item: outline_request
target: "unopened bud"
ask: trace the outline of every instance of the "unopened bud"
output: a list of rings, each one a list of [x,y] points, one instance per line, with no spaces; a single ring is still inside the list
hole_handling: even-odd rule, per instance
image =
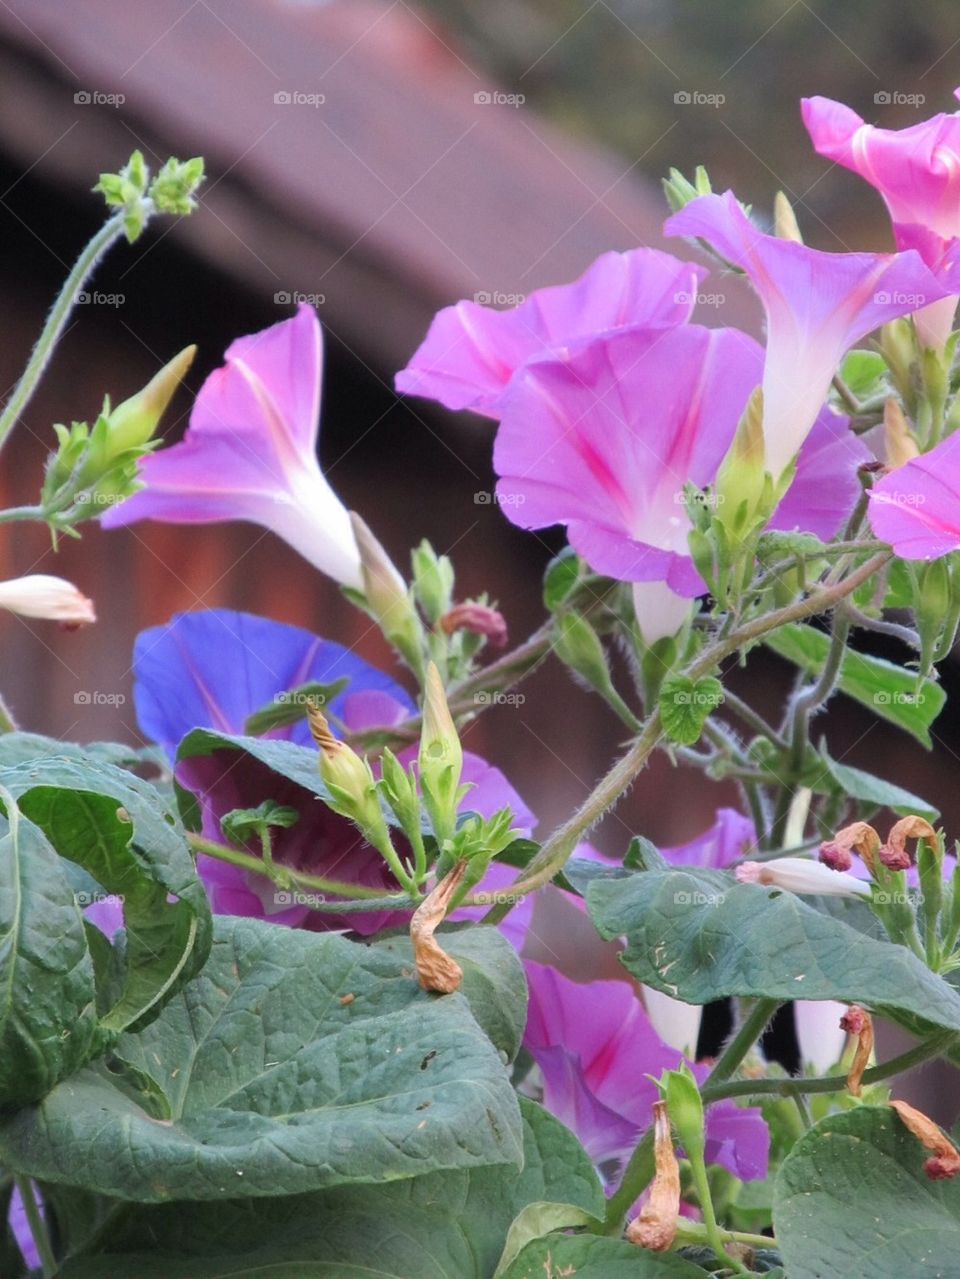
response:
[[[424,540],[412,552],[413,583],[416,596],[424,613],[431,625],[435,625],[451,607],[454,581],[454,569],[448,556],[438,555],[428,541]]]
[[[849,871],[853,863],[853,851],[857,852],[869,869],[873,872],[881,842],[880,838],[874,828],[865,822],[855,822],[837,832],[832,840],[825,841],[820,845],[819,860],[833,871],[844,872]]]
[[[638,1217],[627,1226],[626,1239],[630,1242],[655,1252],[664,1252],[672,1247],[677,1234],[680,1203],[680,1172],[671,1137],[671,1125],[667,1101],[659,1100],[653,1103],[655,1175],[648,1197]]]
[[[387,639],[393,644],[418,676],[423,667],[423,629],[404,581],[381,545],[361,517],[351,511],[350,518],[360,555],[363,591],[368,609],[379,625]]]
[[[685,1062],[677,1069],[664,1072],[661,1087],[673,1129],[684,1152],[688,1159],[702,1158],[705,1148],[704,1115],[703,1103],[696,1080]]]
[[[497,610],[489,606],[478,602],[468,601],[452,608],[439,619],[439,624],[444,633],[450,635],[459,630],[465,630],[485,638],[493,647],[502,648],[506,645],[508,639],[507,624],[502,614]]]
[[[441,843],[452,836],[455,828],[460,795],[460,783],[463,761],[463,750],[448,705],[439,671],[434,663],[429,663],[424,684],[421,736],[418,762],[423,799],[437,838]]]
[[[855,896],[868,897],[872,894],[869,885],[848,873],[832,870],[822,863],[802,858],[786,857],[763,862],[747,861],[736,868],[736,877],[739,882],[778,887],[795,893],[831,896]]]
[[[869,1063],[874,1048],[874,1032],[872,1020],[868,1013],[858,1005],[852,1005],[840,1020],[840,1027],[849,1034],[857,1037],[857,1045],[852,1063],[847,1075],[847,1087],[852,1096],[860,1097],[862,1089],[862,1076]]]
[[[884,456],[887,466],[891,469],[899,468],[918,456],[920,451],[900,404],[895,398],[890,397],[885,401],[883,414],[884,436]]]
[[[777,238],[789,240],[802,245],[803,240],[793,207],[783,191],[777,191],[774,200],[774,233]]]
[[[936,833],[933,827],[924,819],[915,815],[902,818],[892,827],[886,843],[879,851],[879,860],[887,868],[894,871],[906,870],[913,865],[914,859],[906,846],[907,840],[924,839],[936,842]]]
[[[376,791],[376,784],[368,763],[347,744],[334,736],[326,718],[315,704],[307,702],[307,716],[310,729],[319,750],[319,771],[329,793],[329,803],[332,808],[355,823],[371,843],[380,849],[384,841],[389,845],[390,837]]]
[[[69,628],[93,623],[97,620],[93,604],[70,582],[58,577],[39,574],[33,574],[0,583],[0,607],[25,617],[56,621]]]
[[[446,916],[468,868],[467,861],[460,861],[437,885],[417,909],[411,920],[410,931],[416,969],[421,987],[426,990],[442,993],[452,993],[459,988],[463,978],[463,971],[457,962],[443,950],[435,938],[434,933]]]
[[[109,456],[114,457],[127,450],[142,447],[150,441],[176,390],[193,361],[197,348],[192,345],[184,349],[164,366],[140,391],[112,409],[109,415],[109,431],[108,440]]]

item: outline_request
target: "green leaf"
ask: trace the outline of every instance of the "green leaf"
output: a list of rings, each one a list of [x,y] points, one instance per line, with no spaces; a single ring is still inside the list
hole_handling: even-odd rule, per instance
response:
[[[543,589],[544,605],[549,612],[553,612],[562,607],[572,595],[584,573],[585,566],[576,553],[570,547],[566,547],[548,564],[544,574]]]
[[[527,991],[523,969],[514,948],[496,928],[461,923],[439,929],[437,937],[444,950],[459,962],[464,974],[461,992],[470,1005],[471,1012],[487,1036],[509,1061],[514,1060],[520,1047],[526,1023]],[[407,933],[376,941],[376,947],[395,957],[397,961],[409,967],[413,962],[412,946]]]
[[[936,1279],[957,1273],[957,1259],[960,1254],[960,1183],[954,1180],[929,1181],[922,1168],[928,1154],[889,1108],[863,1106],[825,1118],[798,1141],[779,1170],[775,1186],[774,1226],[789,1279],[818,1279],[840,1274],[855,1279]]]
[[[946,695],[942,687],[931,679],[924,679],[918,688],[916,674],[888,661],[848,649],[843,658],[839,680],[840,690],[873,711],[878,716],[907,731],[929,749],[933,746],[929,729],[945,705]],[[808,673],[819,674],[826,659],[830,643],[829,635],[810,626],[791,624],[768,636],[763,643],[772,650]]]
[[[926,801],[897,785],[874,776],[859,769],[840,764],[832,759],[827,759],[824,763],[829,775],[846,796],[873,805],[890,809],[901,815],[920,815],[934,823],[940,812]],[[822,786],[813,786],[818,790],[822,790]]]
[[[593,1236],[573,1236],[555,1235],[529,1244],[504,1274],[501,1279],[565,1279],[568,1275],[579,1279],[702,1279],[706,1272],[674,1253],[652,1253],[623,1241]]]
[[[509,1230],[499,1264],[492,1279],[501,1279],[521,1252],[529,1243],[555,1231],[587,1226],[597,1223],[598,1218],[571,1204],[539,1201],[528,1205],[517,1215]]]
[[[883,393],[887,383],[887,364],[880,352],[856,349],[846,355],[841,366],[841,377],[852,393],[860,400],[872,398]]]
[[[228,839],[242,845],[249,839],[261,836],[265,829],[271,827],[288,829],[294,826],[299,820],[300,815],[297,809],[279,804],[269,798],[254,808],[238,809],[232,810],[221,818],[221,829]]]
[[[121,1090],[102,1072],[87,1068],[58,1085],[39,1105],[0,1116],[0,1163],[44,1181],[68,1184],[79,1177],[96,1193],[145,1202],[283,1195],[348,1183],[382,1182],[435,1170],[515,1163],[520,1156],[520,1125],[516,1097],[502,1061],[459,994],[438,998],[422,992],[408,966],[381,948],[349,941],[341,935],[291,931],[251,919],[217,917],[213,951],[202,973],[178,994],[148,1028],[118,1038],[116,1055],[152,1080],[149,1112],[129,1096],[130,1071]],[[153,1119],[159,1093],[164,1094],[172,1122]]]
[[[904,947],[874,939],[810,905],[793,893],[763,886],[737,883],[721,872],[694,869],[636,874],[627,878],[594,879],[587,892],[588,908],[600,933],[606,940],[625,935],[627,944],[620,958],[634,978],[694,1005],[732,996],[837,1001],[861,1004],[890,1017],[916,1016],[935,1026],[960,1030],[960,995]]]
[[[321,706],[329,704],[348,687],[351,680],[347,677],[330,683],[309,682],[299,685],[295,688],[278,694],[273,702],[250,715],[244,723],[245,734],[249,736],[260,736],[275,729],[295,724],[306,718],[308,703],[313,702]]]
[[[62,1272],[64,1279],[114,1279],[119,1275],[135,1275],[140,1279],[199,1279],[256,1274],[259,1279],[476,1279],[491,1279],[512,1222],[530,1205],[558,1195],[590,1219],[602,1216],[605,1201],[591,1161],[571,1133],[539,1106],[522,1098],[524,1168],[495,1167],[437,1172],[374,1186],[343,1186],[318,1193],[278,1198],[220,1202],[213,1213],[203,1204],[177,1203],[128,1209],[109,1238],[110,1255],[68,1264]]]
[[[659,702],[662,722],[667,736],[673,741],[681,745],[692,745],[698,741],[705,722],[711,712],[723,702],[722,684],[714,677],[705,677],[695,682],[687,675],[675,675],[667,678],[660,687]]]
[[[311,794],[326,797],[327,791],[320,777],[316,751],[286,740],[264,739],[253,736],[223,734],[205,729],[197,729],[188,734],[179,745],[177,757],[178,761],[199,757],[205,758],[218,753],[243,753],[265,765],[282,778],[302,787]],[[199,815],[191,798],[180,792],[179,797],[184,821],[189,829],[199,829]]]

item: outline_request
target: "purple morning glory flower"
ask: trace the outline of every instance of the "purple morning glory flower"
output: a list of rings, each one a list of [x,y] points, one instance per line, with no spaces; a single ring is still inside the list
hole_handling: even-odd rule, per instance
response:
[[[723,257],[746,272],[766,311],[767,341],[763,378],[763,424],[767,470],[777,479],[798,452],[822,408],[840,359],[858,340],[887,321],[918,310],[957,291],[949,277],[957,272],[954,254],[948,255],[935,275],[914,250],[896,254],[827,253],[763,233],[747,217],[732,191],[697,198],[665,222],[665,234],[703,238]]]
[[[170,523],[203,523],[245,519],[272,530],[300,552],[310,563],[345,586],[362,587],[359,554],[347,511],[322,474],[317,458],[322,367],[322,338],[320,324],[312,308],[302,304],[296,315],[259,333],[236,339],[227,350],[224,365],[210,374],[196,398],[188,431],[180,443],[148,456],[141,465],[142,490],[102,515],[102,525],[111,529],[149,518]]]
[[[228,734],[242,734],[247,717],[287,691],[309,681],[328,683],[348,677],[351,683],[326,709],[352,731],[395,724],[413,712],[413,701],[389,677],[340,646],[301,629],[228,609],[176,615],[168,625],[142,632],[135,645],[135,702],[141,730],[174,757],[178,743],[193,728],[204,727]],[[378,851],[367,845],[351,822],[328,809],[309,790],[282,778],[254,758],[216,751],[208,756],[180,760],[176,767],[177,782],[199,799],[204,837],[222,842],[221,819],[232,809],[254,807],[267,798],[295,808],[302,815],[293,827],[273,833],[274,861],[293,869],[376,889],[389,896],[399,888]],[[407,920],[406,913],[386,912],[346,915],[320,914],[306,905],[286,905],[269,879],[200,854],[197,864],[216,912],[268,918],[277,923],[323,930],[347,928],[366,934]],[[512,807],[518,827],[529,832],[537,820],[501,772],[476,755],[464,753],[463,781],[474,784],[462,807],[488,817],[505,806]],[[511,912],[507,934],[520,946],[533,902]],[[270,733],[312,748],[310,732],[303,722]],[[485,890],[503,887],[517,872],[495,865],[481,886]],[[416,758],[416,746],[399,755],[404,764]]]
[[[575,1133],[607,1182],[612,1183],[650,1122],[652,1104],[660,1095],[649,1075],[657,1077],[666,1069],[676,1069],[683,1057],[659,1038],[632,989],[625,981],[598,981],[579,986],[552,968],[530,962],[526,963],[530,1000],[524,1044],[543,1073],[543,1104]],[[758,1109],[741,1107],[728,1100],[710,1106],[706,1116],[707,1160],[721,1164],[744,1181],[766,1177],[770,1135]],[[693,1071],[701,1081],[710,1071],[696,1065]]]
[[[638,249],[623,253],[604,253],[574,283],[539,289],[512,310],[495,310],[476,302],[462,301],[437,313],[424,341],[394,381],[398,392],[432,398],[451,410],[468,409],[493,418],[499,417],[503,393],[516,371],[530,361],[557,352],[585,337],[641,324],[670,326],[687,322],[694,308],[699,287],[707,270],[654,249]]]
[[[876,536],[891,545],[901,559],[926,561],[936,559],[960,548],[960,435],[951,435],[927,453],[915,458],[879,480],[871,491],[868,511],[870,523]]]
[[[11,1197],[8,1213],[9,1227],[23,1258],[27,1271],[32,1272],[40,1269],[41,1263],[39,1255],[27,1217],[19,1186],[14,1186]],[[43,1203],[34,1185],[33,1192],[42,1213]]]

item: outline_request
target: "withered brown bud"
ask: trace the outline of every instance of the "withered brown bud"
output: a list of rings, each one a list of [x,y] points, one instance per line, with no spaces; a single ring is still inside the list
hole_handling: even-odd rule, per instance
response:
[[[874,1031],[871,1017],[863,1008],[853,1004],[841,1018],[839,1026],[849,1034],[857,1036],[858,1041],[853,1061],[848,1072],[846,1081],[849,1092],[854,1096],[860,1097],[862,1089],[862,1077],[869,1064],[874,1045]]]
[[[655,1176],[649,1196],[640,1213],[627,1227],[625,1234],[629,1242],[653,1251],[662,1252],[671,1248],[677,1233],[680,1202],[680,1172],[672,1141],[666,1102],[660,1099],[653,1104],[654,1124]]]
[[[458,963],[441,948],[433,934],[443,921],[467,870],[467,861],[461,861],[434,888],[418,908],[411,920],[410,933],[419,982],[423,989],[441,993],[452,993],[460,987],[464,975]]]
[[[934,1121],[908,1103],[894,1099],[890,1104],[904,1124],[932,1155],[924,1164],[924,1172],[932,1181],[953,1178],[960,1170],[960,1152]]]
[[[954,1159],[946,1159],[941,1156],[931,1156],[924,1164],[924,1171],[929,1180],[945,1180],[954,1178],[960,1170],[960,1160]]]
[[[488,606],[474,602],[466,602],[455,606],[440,619],[439,624],[444,633],[449,635],[459,630],[466,630],[474,634],[481,635],[494,647],[503,648],[508,642],[508,631],[505,619],[499,611]]]
[[[865,822],[855,822],[837,832],[832,840],[826,841],[820,845],[819,860],[833,870],[847,872],[853,864],[853,852],[857,852],[872,873],[875,867],[875,859],[882,841],[874,828]]]
[[[914,864],[914,858],[906,846],[907,841],[923,838],[932,841],[936,841],[936,832],[929,822],[918,816],[908,816],[901,819],[892,827],[885,844],[879,851],[879,861],[890,870],[898,871],[907,869]]]

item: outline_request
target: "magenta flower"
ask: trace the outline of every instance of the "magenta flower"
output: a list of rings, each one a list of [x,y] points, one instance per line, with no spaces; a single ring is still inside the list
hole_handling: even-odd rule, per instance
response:
[[[709,485],[731,443],[749,395],[760,380],[764,358],[759,344],[740,331],[687,325],[673,328],[634,328],[595,338],[560,356],[533,362],[518,372],[504,400],[494,452],[500,507],[517,526],[530,529],[563,522],[571,544],[596,571],[643,585],[635,594],[639,625],[648,643],[677,629],[691,599],[707,589],[687,551],[691,521],[684,504],[684,484]],[[846,430],[846,420],[824,410],[803,454],[796,479],[771,526],[802,529],[830,538],[852,509],[859,491],[855,468],[870,455]]]
[[[323,475],[317,459],[322,362],[321,328],[312,307],[301,306],[296,315],[259,333],[235,340],[227,351],[225,364],[210,375],[197,396],[188,430],[182,442],[147,457],[141,466],[144,489],[104,514],[101,523],[110,529],[148,518],[170,523],[206,523],[237,519],[253,522],[276,532],[316,567],[345,586],[361,587],[359,556],[347,511]]]
[[[936,276],[914,250],[890,255],[863,253],[826,253],[760,232],[748,218],[731,191],[699,197],[665,223],[666,234],[703,238],[723,257],[746,272],[766,311],[767,343],[762,383],[764,399],[763,422],[767,469],[777,479],[798,452],[822,408],[840,359],[859,339],[891,319],[915,311],[956,291],[949,278],[957,272],[956,255],[950,253]]]
[[[916,250],[931,269],[938,272],[953,239],[960,236],[960,113],[942,113],[903,130],[888,130],[869,125],[847,106],[820,96],[802,100],[803,119],[817,152],[856,173],[877,189],[885,201],[893,225],[897,247]],[[930,345],[942,345],[950,331],[956,304],[955,294],[920,312],[915,318],[922,338]]]
[[[575,1133],[609,1185],[617,1180],[617,1174],[651,1120],[651,1105],[660,1095],[649,1075],[657,1077],[666,1069],[676,1069],[682,1055],[665,1045],[654,1031],[630,985],[619,981],[598,981],[579,986],[551,968],[530,962],[526,963],[530,1000],[524,1044],[543,1074],[543,1104]],[[763,1179],[767,1172],[769,1134],[759,1110],[722,1100],[707,1109],[707,1160],[720,1164],[742,1179]],[[693,1067],[700,1081],[709,1073],[705,1067]]]
[[[608,252],[597,259],[580,278],[571,284],[540,289],[512,310],[497,310],[466,300],[438,312],[423,342],[394,382],[398,392],[432,398],[451,410],[468,409],[490,417],[498,418],[503,394],[514,373],[531,360],[559,351],[580,339],[632,325],[680,325],[690,318],[706,269],[653,249],[638,249],[624,253]]]
[[[919,456],[882,478],[871,491],[868,511],[870,523],[876,536],[892,546],[898,557],[909,560],[933,560],[960,548],[960,436],[952,435],[926,454]]]

